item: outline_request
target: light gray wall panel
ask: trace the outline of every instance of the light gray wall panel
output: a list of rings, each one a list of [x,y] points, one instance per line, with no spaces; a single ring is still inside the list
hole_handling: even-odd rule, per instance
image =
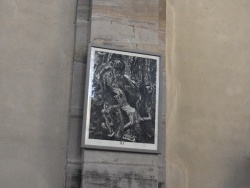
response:
[[[75,1],[59,0],[51,0],[35,1],[31,0],[21,1],[0,0],[0,5],[0,121],[0,187],[7,188],[60,188],[64,187],[66,156],[68,116],[71,73],[71,69],[73,53],[74,19],[74,14]]]

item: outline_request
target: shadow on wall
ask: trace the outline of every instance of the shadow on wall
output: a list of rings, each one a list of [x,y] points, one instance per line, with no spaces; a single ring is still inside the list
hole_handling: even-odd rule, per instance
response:
[[[66,186],[64,187],[69,188],[80,188],[81,186],[81,176],[82,172],[81,168],[79,168],[78,164],[76,167],[72,168],[71,169],[69,165],[67,171],[68,172],[66,180]]]
[[[232,171],[230,173],[229,177],[227,181],[225,181],[225,185],[224,188],[249,188],[250,186],[250,158],[249,156],[246,160],[242,161],[239,163],[235,162],[235,166],[236,165]]]
[[[72,175],[72,182],[74,182],[74,186],[70,187],[73,188],[79,188],[79,185],[81,185],[81,169],[77,169],[79,170],[74,171]]]

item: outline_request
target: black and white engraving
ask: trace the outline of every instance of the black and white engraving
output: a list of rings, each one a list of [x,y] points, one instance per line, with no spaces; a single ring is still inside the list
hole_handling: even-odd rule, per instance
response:
[[[159,59],[148,55],[114,50],[106,50],[99,48],[93,48],[91,51],[89,87],[87,124],[86,141],[91,144],[91,142],[96,143],[96,145],[100,145],[112,147],[115,142],[118,146],[124,145],[124,147],[133,148],[141,147],[147,149],[142,145],[157,145],[158,127],[157,128],[158,101],[159,77],[158,73],[159,69]]]

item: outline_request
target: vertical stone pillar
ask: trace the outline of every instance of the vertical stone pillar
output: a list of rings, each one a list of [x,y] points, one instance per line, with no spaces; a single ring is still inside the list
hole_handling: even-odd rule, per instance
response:
[[[165,135],[163,135],[161,142],[163,146],[161,155],[107,151],[80,149],[81,138],[83,97],[85,82],[85,72],[87,56],[87,48],[89,42],[97,44],[133,50],[139,50],[147,52],[162,54],[164,60],[165,44],[165,4],[163,0],[146,0],[142,1],[124,0],[118,0],[114,1],[108,0],[103,1],[99,0],[93,0],[91,4],[89,0],[78,0],[77,8],[76,21],[75,49],[74,62],[72,73],[72,86],[70,116],[67,163],[66,180],[66,188],[79,188],[81,183],[81,188],[110,188],[114,187],[125,188],[150,188],[163,187],[165,179],[165,153],[164,149],[165,139]]]
[[[114,1],[108,0],[104,1],[98,0],[93,0],[92,3],[91,26],[91,36],[90,40],[92,43],[133,50],[138,50],[155,53],[161,53],[164,60],[165,42],[165,6],[164,1],[146,0],[142,1],[126,0],[118,0]],[[162,155],[157,155],[134,153],[92,150],[84,150],[82,154],[83,158],[82,175],[82,188],[109,188],[114,187],[125,188],[150,188],[163,187],[165,178],[165,157],[164,153],[165,135],[163,135],[161,142],[162,146]]]
[[[81,184],[82,163],[81,139],[83,104],[84,98],[85,76],[85,72],[87,56],[87,52],[89,40],[90,32],[90,4],[91,6],[90,0],[78,0],[76,7],[75,32],[75,38],[74,59],[73,63],[71,91],[70,106],[70,110],[69,119],[70,117],[68,133],[69,134],[68,139],[67,159],[66,174],[66,188],[80,188]]]

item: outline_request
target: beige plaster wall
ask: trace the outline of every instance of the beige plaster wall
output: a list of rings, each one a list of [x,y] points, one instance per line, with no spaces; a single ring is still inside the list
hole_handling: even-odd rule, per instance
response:
[[[244,0],[189,0],[183,1],[167,0],[167,61],[166,65],[168,74],[167,79],[168,88],[167,139],[167,188],[250,188],[250,63],[250,0]]]
[[[27,0],[1,0],[0,3],[0,188],[60,188],[64,187],[64,179],[66,159],[66,150],[68,119],[68,109],[70,78],[72,59],[74,28],[74,13],[75,1],[59,0],[45,0],[41,1]]]

